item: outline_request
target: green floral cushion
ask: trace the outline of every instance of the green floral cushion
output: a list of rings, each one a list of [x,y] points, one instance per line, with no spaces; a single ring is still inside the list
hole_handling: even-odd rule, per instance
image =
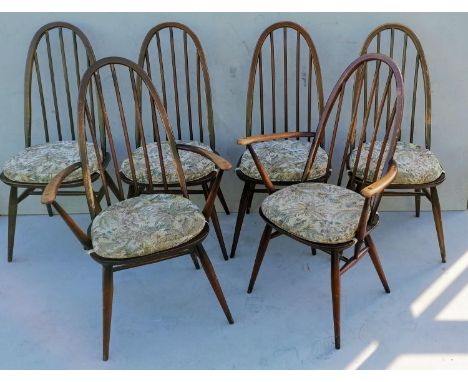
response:
[[[187,181],[193,181],[201,178],[216,170],[215,166],[212,161],[196,153],[184,150],[178,150],[186,180]],[[161,142],[166,178],[168,184],[178,184],[179,180],[176,171],[171,151],[168,142]],[[153,183],[163,184],[163,180],[160,166],[158,148],[156,143],[151,143],[146,145],[149,159],[152,178]],[[147,171],[145,164],[143,147],[140,147],[133,152],[133,158],[136,176],[139,183],[148,183]],[[127,178],[132,179],[132,175],[128,158],[121,163],[121,171]],[[212,151],[210,147],[202,143],[195,141],[175,141],[178,143],[183,143],[189,145],[197,146],[209,151]]]
[[[398,167],[398,173],[392,184],[422,184],[431,182],[439,178],[443,172],[443,170],[436,156],[431,151],[412,143],[402,142],[398,142],[396,148],[394,159]],[[361,159],[358,164],[357,172],[357,176],[363,178],[367,158],[369,151],[369,143],[365,143],[362,148],[361,153]],[[373,178],[381,148],[381,141],[376,141],[368,176],[369,180]],[[356,149],[351,153],[350,163],[354,164],[356,159],[357,150]]]
[[[269,176],[272,181],[300,181],[301,179],[311,146],[311,142],[303,140],[275,140],[253,144],[253,147],[260,161],[263,165]],[[323,149],[319,148],[309,176],[309,180],[318,178],[326,174],[328,157],[326,153]],[[247,149],[242,156],[238,169],[246,175],[252,178],[261,180],[261,177],[249,151]]]
[[[70,165],[80,161],[79,149],[77,141],[58,141],[60,142],[49,143],[32,146],[25,149],[14,156],[5,163],[3,170],[4,175],[9,179],[19,182],[30,183],[42,183],[46,184],[61,171]],[[98,172],[98,165],[94,149],[92,144],[88,143],[87,148],[89,164],[91,173]],[[77,169],[64,180],[68,182],[82,179],[82,169]]]
[[[312,242],[330,244],[342,243],[352,240],[355,236],[365,199],[359,194],[345,188],[330,184],[318,183],[300,183],[285,188],[270,195],[263,202],[261,208],[264,215],[273,223],[284,230],[299,237]]]
[[[91,229],[91,235],[94,252],[102,257],[121,259],[143,256],[172,248],[189,241],[202,231],[205,225],[205,219],[198,207],[189,200],[180,195],[166,194],[145,194],[116,203],[100,213],[93,221]]]

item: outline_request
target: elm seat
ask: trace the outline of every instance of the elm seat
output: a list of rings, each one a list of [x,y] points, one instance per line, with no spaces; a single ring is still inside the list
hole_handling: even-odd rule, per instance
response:
[[[168,194],[145,194],[116,203],[100,213],[93,221],[91,229],[91,236],[94,252],[101,257],[119,259],[125,259],[143,256],[173,248],[187,242],[199,234],[206,224],[206,220],[197,206],[188,199],[180,195]]]
[[[302,174],[308,157],[311,146],[311,142],[303,140],[276,140],[272,141],[260,142],[252,145],[260,161],[264,167],[272,181],[301,181]],[[325,151],[319,147],[312,169],[310,173],[309,180],[320,178],[326,174],[328,157]],[[261,177],[249,151],[247,149],[242,156],[238,170],[251,178],[261,180]]]
[[[436,156],[429,150],[412,143],[404,142],[398,142],[396,148],[394,159],[397,164],[398,171],[397,175],[392,184],[410,184],[415,185],[429,183],[438,179],[444,171],[441,166]],[[380,153],[381,145],[381,141],[376,141],[373,151],[374,151],[368,175],[368,179],[372,178],[374,174],[377,165],[378,157]],[[363,177],[366,163],[364,159],[358,163],[357,174],[358,177]],[[369,143],[365,143],[362,148],[361,153],[361,158],[367,158],[369,151]],[[355,148],[351,154],[350,163],[355,163],[357,153]]]
[[[212,161],[194,152],[183,150],[178,150],[186,181],[188,182],[197,180],[208,175],[216,170],[215,166]],[[151,170],[151,174],[153,183],[162,184],[163,180],[160,166],[158,148],[156,143],[150,143],[146,145]],[[169,145],[166,141],[161,143],[166,179],[168,184],[178,184],[179,182]],[[140,147],[132,153],[136,176],[139,183],[149,184],[145,162],[143,147]],[[121,171],[128,179],[132,179],[132,176],[128,157],[121,163]],[[202,143],[195,141],[184,141],[176,140],[176,143],[182,143],[199,147],[212,152],[210,147]]]
[[[266,218],[280,228],[303,239],[313,242],[327,244],[345,243],[354,239],[363,207],[364,199],[360,194],[345,188],[331,184],[317,183],[300,183],[285,188],[270,195],[262,202],[261,210]]]
[[[23,183],[37,183],[46,184],[61,171],[72,164],[80,161],[79,149],[77,141],[60,141],[58,142],[41,144],[29,147],[21,151],[8,160],[5,164],[3,170],[4,175],[10,180]],[[87,144],[88,159],[91,173],[98,172],[98,165],[94,149],[92,143]],[[66,178],[65,182],[77,181],[82,179],[82,169],[77,169]]]

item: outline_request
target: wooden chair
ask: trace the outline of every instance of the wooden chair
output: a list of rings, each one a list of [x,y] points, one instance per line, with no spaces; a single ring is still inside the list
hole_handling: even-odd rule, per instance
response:
[[[164,106],[171,120],[175,122],[177,142],[197,146],[216,153],[211,87],[207,63],[201,43],[193,31],[185,25],[174,22],[167,22],[158,25],[151,29],[146,35],[141,46],[139,57],[139,65],[144,68],[162,95]],[[189,194],[203,194],[206,199],[209,193],[209,188],[216,176],[216,169],[213,163],[194,152],[186,151],[180,154]],[[211,217],[224,259],[229,260],[216,210],[214,208]],[[230,213],[220,187],[217,195],[226,213]],[[142,143],[137,139],[137,149]],[[178,182],[169,186],[174,188]],[[161,179],[158,187],[162,186]],[[171,178],[176,178],[174,173]],[[155,158],[158,153],[154,152]],[[144,172],[144,169],[138,170]]]
[[[246,136],[266,135],[284,132],[283,140],[266,140],[256,144],[256,154],[264,166],[275,186],[285,186],[300,182],[303,169],[311,145],[310,141],[323,109],[323,94],[321,72],[318,56],[313,42],[307,31],[298,24],[286,21],[276,23],[265,29],[258,39],[252,58],[248,83],[246,109]],[[230,257],[234,257],[245,214],[249,213],[254,194],[268,192],[256,167],[251,154],[247,149],[240,158],[235,172],[244,183],[240,201]],[[327,155],[324,150],[320,149],[312,172],[308,181],[321,182],[327,178],[326,169]],[[295,135],[287,135],[293,131]]]
[[[231,164],[211,151],[192,145],[176,144],[165,109],[149,77],[140,66],[124,58],[110,57],[99,60],[85,72],[80,86],[78,100],[78,138],[81,160],[62,171],[47,185],[42,197],[42,202],[55,207],[94,260],[101,264],[103,277],[103,359],[108,360],[110,335],[113,291],[113,273],[119,271],[191,254],[194,263],[198,266],[198,257],[228,320],[232,324],[233,320],[214,270],[202,244],[209,231],[207,220],[211,214],[223,172],[231,168]],[[187,185],[179,156],[179,150],[187,150],[196,153],[213,162],[217,167],[216,177],[213,181],[203,212],[188,199]],[[57,205],[56,198],[59,187],[67,175],[79,169],[82,173],[87,200],[92,221],[86,233]],[[116,181],[109,177],[102,177],[104,193],[107,208],[102,209],[93,187],[90,165],[84,160],[88,154],[89,145],[97,149],[107,137],[111,157],[109,167],[114,169]],[[162,153],[163,142],[168,148],[172,157],[159,157],[160,176],[163,180],[163,191],[153,181],[154,168],[151,168],[146,142],[152,140]],[[100,82],[99,103],[104,119],[104,131],[97,130],[89,107],[89,90],[94,82]],[[133,151],[134,143],[127,125],[129,120],[136,121],[143,150],[141,159]],[[152,123],[146,111],[151,114],[149,104],[159,125],[156,140],[145,135],[144,123]],[[179,182],[177,190],[170,189],[166,169],[173,166]],[[135,168],[138,160],[143,160],[148,182],[140,182]],[[134,195],[130,198],[126,198],[125,180],[133,185]],[[121,163],[124,158],[128,161],[131,177],[121,171]],[[118,197],[117,203],[112,199],[110,190]],[[104,170],[102,162],[98,160],[100,172]],[[164,143],[158,134],[165,135]],[[137,90],[143,85],[143,93]]]
[[[362,47],[361,54],[375,52],[387,54],[401,64],[401,69],[405,86],[405,97],[409,100],[407,108],[404,114],[404,121],[395,154],[395,160],[398,164],[398,174],[396,178],[383,195],[388,196],[415,196],[416,217],[419,217],[421,196],[425,196],[431,203],[442,262],[446,263],[446,255],[440,203],[437,188],[445,179],[445,173],[435,155],[430,151],[431,147],[431,88],[428,68],[423,48],[416,34],[409,27],[399,24],[385,24],[378,27],[369,34]]]
[[[83,32],[75,26],[64,22],[54,22],[43,26],[34,35],[27,54],[24,87],[24,119],[25,149],[11,158],[5,163],[0,179],[10,187],[8,215],[8,261],[12,262],[18,204],[31,195],[41,195],[48,182],[62,170],[78,160],[79,154],[75,131],[75,117],[76,98],[82,74],[96,59],[89,41]],[[69,196],[83,196],[84,191],[63,189],[82,187],[83,183],[81,172],[77,171],[68,176],[61,185],[58,195]],[[99,178],[95,152],[90,150],[90,162],[93,182]],[[52,217],[52,209],[48,206],[48,213]],[[18,189],[25,189],[19,196]]]
[[[368,253],[386,292],[390,292],[378,255],[377,250],[370,233],[378,222],[377,210],[383,190],[396,178],[397,170],[392,158],[400,128],[403,106],[402,76],[396,64],[389,57],[379,54],[368,54],[357,59],[345,70],[335,86],[325,106],[302,176],[302,182],[277,191],[262,163],[256,156],[254,143],[265,140],[282,139],[285,133],[239,139],[239,143],[247,146],[253,157],[264,182],[270,194],[262,203],[260,214],[266,223],[258,249],[247,293],[252,291],[270,239],[285,235],[310,247],[319,249],[331,255],[331,282],[335,339],[335,348],[340,349],[340,277]],[[326,129],[331,129],[327,167],[329,172],[334,156],[340,161],[336,169],[337,185],[324,183],[306,183],[315,160]],[[380,150],[371,151],[366,158],[364,170],[368,182],[361,182],[357,176],[357,165],[349,167],[350,146],[357,136],[357,149],[361,151],[366,134],[370,139],[373,146],[379,137],[381,140]],[[363,71],[375,62],[375,71],[370,89],[364,85]],[[391,87],[395,88],[394,99],[390,101],[391,111],[388,119],[382,117],[384,107],[391,95]],[[384,87],[379,94],[376,84],[385,68],[389,68]],[[368,118],[377,98],[376,121]],[[362,124],[359,115],[364,93],[369,96],[362,111]],[[346,257],[343,253],[347,249],[351,250],[351,256]],[[301,134],[292,132],[286,135],[291,138]],[[346,140],[344,145],[339,144],[340,136]],[[340,185],[346,181],[346,174],[348,178],[346,188]],[[354,86],[348,86],[354,76]]]

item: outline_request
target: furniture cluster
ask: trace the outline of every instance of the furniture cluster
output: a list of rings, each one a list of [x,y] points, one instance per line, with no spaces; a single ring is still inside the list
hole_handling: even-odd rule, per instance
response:
[[[13,260],[17,205],[30,195],[39,195],[51,216],[55,209],[93,259],[102,266],[103,320],[103,359],[108,360],[111,324],[114,272],[188,255],[197,269],[203,268],[229,323],[234,322],[212,265],[203,246],[211,220],[225,261],[229,259],[214,203],[217,198],[228,215],[229,210],[220,187],[222,175],[233,166],[216,152],[211,87],[206,57],[199,39],[191,29],[179,23],[162,23],[151,29],[144,38],[137,63],[121,57],[96,58],[89,40],[81,30],[69,23],[55,22],[41,27],[33,37],[27,56],[24,89],[25,149],[5,163],[0,179],[10,187],[8,215],[8,262]],[[324,103],[320,62],[312,38],[302,26],[292,22],[279,22],[270,26],[261,34],[253,53],[247,87],[246,134],[238,143],[247,147],[236,168],[237,175],[244,184],[238,211],[230,257],[234,258],[245,215],[250,212],[254,194],[268,193],[261,205],[260,214],[265,222],[247,291],[252,292],[270,240],[285,235],[310,247],[314,256],[317,249],[330,255],[335,348],[340,348],[340,277],[368,253],[386,292],[390,291],[371,233],[379,221],[378,209],[382,196],[414,196],[418,217],[421,195],[431,201],[442,262],[446,261],[440,206],[436,187],[446,178],[444,172],[431,150],[431,99],[429,73],[423,49],[417,37],[408,27],[398,24],[385,24],[372,31],[365,41],[359,56],[345,70]],[[92,223],[85,232],[56,200],[58,195],[86,197]],[[203,194],[207,202],[201,211],[189,198],[189,194]]]

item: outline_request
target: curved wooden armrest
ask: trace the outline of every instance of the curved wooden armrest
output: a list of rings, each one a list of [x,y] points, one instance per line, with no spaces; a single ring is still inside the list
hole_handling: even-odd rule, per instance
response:
[[[76,170],[81,167],[81,162],[76,162],[58,173],[47,185],[44,190],[41,197],[41,203],[46,204],[52,204],[55,200],[59,189],[61,184],[67,176],[68,176]]]
[[[383,192],[385,188],[389,186],[395,178],[397,174],[397,167],[396,162],[392,161],[388,170],[387,174],[375,182],[361,190],[361,194],[366,198],[370,198],[379,193]]]
[[[282,132],[284,133],[279,133],[259,135],[249,136],[251,137],[239,138],[237,141],[238,144],[243,145],[247,145],[255,143],[274,140],[281,139],[295,138],[306,137],[314,137],[316,132]]]
[[[213,152],[202,148],[197,146],[179,143],[180,144],[175,144],[177,148],[182,150],[191,151],[203,156],[210,160],[221,170],[226,171],[230,170],[232,167],[231,163],[225,159]]]

